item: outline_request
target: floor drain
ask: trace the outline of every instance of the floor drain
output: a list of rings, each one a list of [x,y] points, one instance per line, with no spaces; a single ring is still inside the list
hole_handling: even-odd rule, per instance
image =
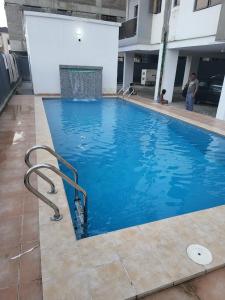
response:
[[[187,254],[190,259],[196,263],[202,265],[206,265],[211,263],[213,258],[211,252],[205,247],[197,244],[193,244],[189,246],[188,246],[187,250]]]

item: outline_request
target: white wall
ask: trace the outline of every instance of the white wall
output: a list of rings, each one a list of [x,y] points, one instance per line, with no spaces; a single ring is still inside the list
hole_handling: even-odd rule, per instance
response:
[[[180,0],[180,6],[172,7],[170,21],[169,42],[178,41],[187,41],[187,43],[189,39],[194,39],[208,37],[212,37],[216,35],[221,8],[221,5],[217,5],[204,9],[197,11],[194,10],[195,4],[195,0]],[[150,38],[149,43],[153,45],[161,43],[161,39],[163,23],[165,7],[166,0],[162,0],[162,4],[161,13],[157,14],[152,14],[147,15],[147,18],[152,18],[151,23],[151,32],[149,35]],[[141,0],[128,0],[127,5],[127,19],[132,19],[134,16],[134,6],[141,3]],[[142,20],[141,19],[142,23],[146,20]],[[136,43],[135,39],[133,42]],[[201,44],[201,41],[198,42]],[[128,44],[132,44],[132,42]],[[173,0],[172,3],[173,6]]]
[[[133,81],[134,65],[134,52],[125,52],[124,57],[124,62],[123,79],[123,88],[126,89],[128,88]]]
[[[34,94],[60,94],[60,84],[59,65],[103,66],[103,93],[115,93],[117,84],[117,69],[118,47],[118,42],[119,24],[115,23],[57,15],[32,12],[25,12],[25,26],[28,52],[30,61],[34,90]],[[81,42],[78,41],[77,30],[82,33]]]
[[[216,34],[221,9],[221,5],[218,5],[197,11],[194,11],[195,0],[180,0],[180,6],[172,9],[170,22],[170,26],[169,41],[189,39],[207,36],[214,35]]]
[[[162,31],[164,21],[164,17],[165,3],[166,0],[162,0],[162,2],[161,13],[157,14],[152,14],[152,23],[151,36],[150,43],[153,44],[157,44],[161,43]]]
[[[218,106],[216,118],[222,120],[224,120],[225,122],[225,77],[224,79],[223,86],[220,98],[219,104]]]
[[[166,89],[167,93],[166,91],[165,99],[169,101],[170,102],[172,102],[176,75],[177,67],[179,52],[178,50],[171,50],[167,49],[166,52],[164,66],[163,74],[162,83],[161,89]]]
[[[127,20],[135,18],[134,17],[134,7],[137,5],[139,5],[139,0],[128,0],[128,3],[126,17],[127,15]]]

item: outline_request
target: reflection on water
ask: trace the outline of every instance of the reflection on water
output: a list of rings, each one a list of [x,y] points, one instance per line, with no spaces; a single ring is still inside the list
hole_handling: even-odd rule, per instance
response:
[[[79,170],[79,184],[85,188],[88,194],[88,228],[89,236],[118,229],[161,219],[224,204],[225,186],[223,182],[225,175],[225,139],[219,136],[182,122],[123,101],[114,99],[100,100],[77,101],[64,99],[63,101],[57,100],[45,101],[45,107],[56,151]],[[65,185],[72,215],[74,210],[73,203],[74,190],[66,184]],[[60,167],[69,175],[68,171],[62,166]]]

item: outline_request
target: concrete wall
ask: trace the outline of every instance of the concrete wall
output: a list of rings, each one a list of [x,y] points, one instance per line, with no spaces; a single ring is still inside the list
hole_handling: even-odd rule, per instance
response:
[[[5,0],[5,7],[12,50],[15,51],[26,51],[26,42],[23,29],[23,11],[36,11],[50,13],[64,14],[68,14],[74,16],[96,19],[101,19],[101,16],[104,15],[116,17],[118,22],[122,22],[125,17],[125,6],[126,0],[57,0],[59,1],[53,0]]]
[[[138,0],[128,0],[128,4],[127,9],[126,18],[127,20],[135,18],[134,17],[134,8],[137,4],[138,6],[140,1]]]
[[[137,37],[128,39],[125,39],[128,41],[121,42],[121,46],[131,45],[136,43],[153,44],[159,44],[161,41],[161,34],[163,23],[163,19],[165,3],[166,0],[162,0],[162,8],[161,13],[157,14],[150,14],[150,0],[128,0],[127,2],[126,19],[128,20],[134,18],[134,8],[137,4],[139,6],[138,19],[137,27],[138,31]]]
[[[127,3],[126,16],[126,20],[129,20],[134,18],[135,6],[138,5],[137,27],[137,31],[136,36],[133,37],[120,40],[120,47],[123,47],[128,45],[137,44],[149,44],[151,32],[152,16],[152,14],[150,14],[150,1],[148,0],[128,0]]]
[[[180,0],[180,6],[172,9],[170,24],[169,41],[190,39],[209,36],[216,35],[219,18],[221,9],[221,5],[218,5],[197,11],[194,11],[195,0]]]
[[[34,94],[60,94],[60,86],[59,65],[71,65],[96,66],[103,67],[103,93],[116,93],[117,74],[118,40],[119,24],[95,20],[49,14],[30,12],[25,12],[25,23],[27,39],[27,44],[34,89]],[[81,36],[81,43],[77,40]]]
[[[140,43],[147,44],[145,43],[149,44],[149,42],[152,30],[151,31],[152,21],[152,14],[150,14],[150,5],[149,0],[141,0],[139,5],[138,24],[138,33],[137,31],[138,37],[138,42]]]
[[[162,4],[161,13],[157,14],[153,14],[152,17],[152,25],[150,43],[153,44],[157,44],[161,43],[162,30],[164,21],[164,16],[165,2],[168,0],[162,0]]]
[[[219,18],[224,25],[223,17],[220,18],[221,5],[214,6],[198,11],[194,11],[195,0],[180,0],[180,6],[173,7],[173,0],[172,3],[172,7],[170,21],[169,41],[174,41],[198,38],[201,37],[206,37],[216,35],[218,26]],[[148,33],[149,38],[148,43],[153,44],[159,44],[161,41],[161,36],[163,24],[163,20],[166,0],[162,0],[162,4],[161,13],[157,14],[150,14],[147,6],[142,8],[140,4],[144,1],[136,0],[128,0],[127,15],[127,19],[133,18],[134,14],[134,6],[139,4],[139,13],[140,17],[139,24],[139,28],[143,27],[144,29],[148,31],[148,28],[151,28],[150,33]],[[220,37],[224,34],[223,26],[221,24]],[[145,5],[149,5],[149,1],[147,1]]]

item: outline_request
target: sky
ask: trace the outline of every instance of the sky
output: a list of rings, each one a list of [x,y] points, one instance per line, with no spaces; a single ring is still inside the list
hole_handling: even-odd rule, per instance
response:
[[[6,17],[5,15],[4,4],[4,0],[0,0],[0,27],[7,27]]]

